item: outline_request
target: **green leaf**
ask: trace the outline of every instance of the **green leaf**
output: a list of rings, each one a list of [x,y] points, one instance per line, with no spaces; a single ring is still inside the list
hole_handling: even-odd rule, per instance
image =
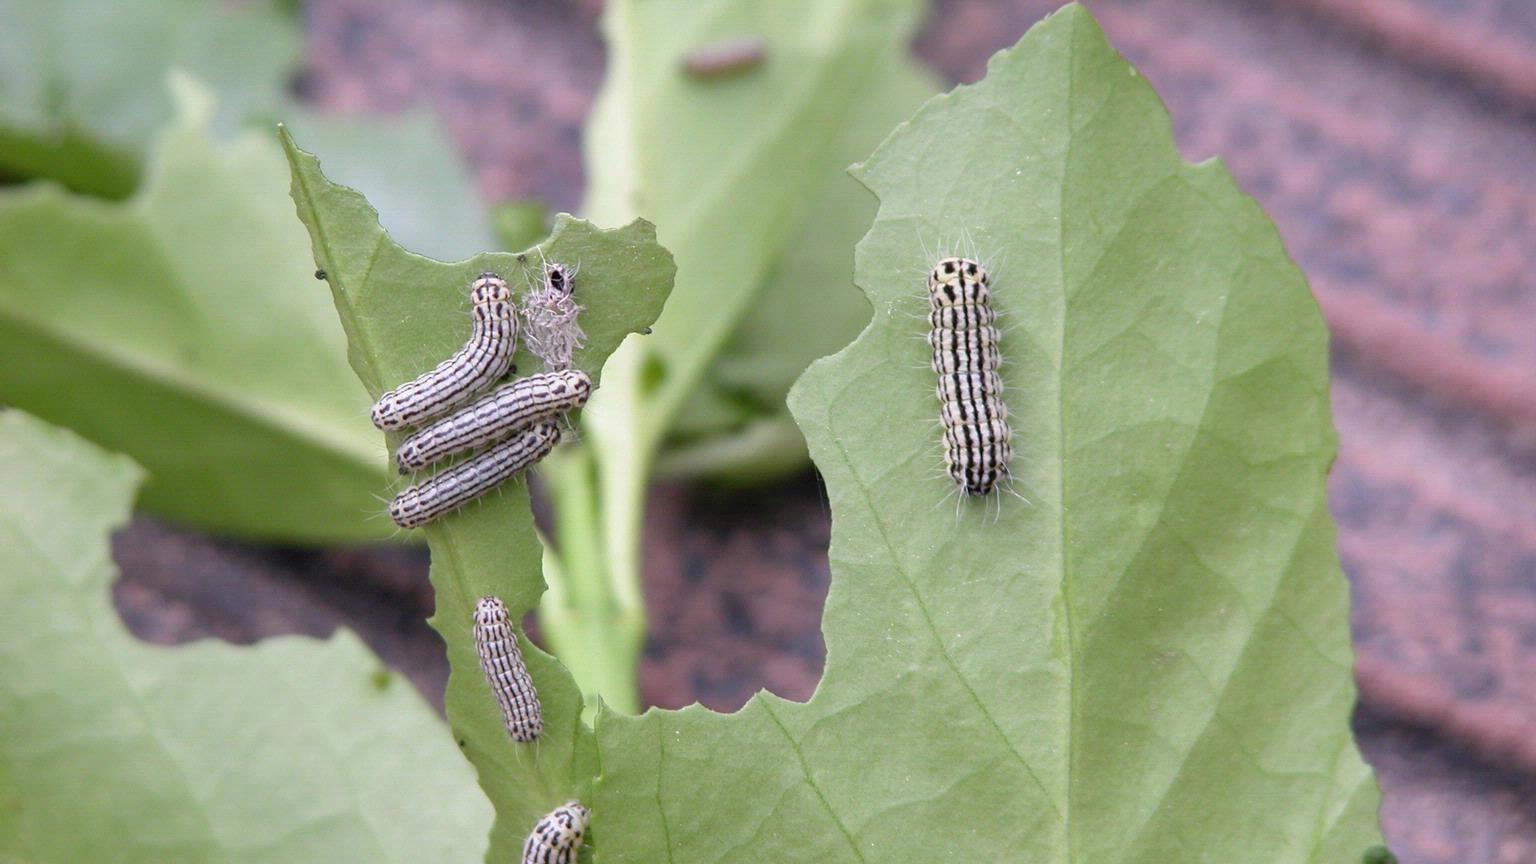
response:
[[[917,15],[917,0],[798,0],[765,13],[753,4],[727,0],[709,3],[620,1],[609,6],[603,25],[610,45],[609,73],[586,138],[591,185],[586,211],[595,222],[614,225],[642,213],[659,224],[662,239],[680,261],[679,282],[652,339],[625,352],[631,370],[623,385],[633,393],[644,384],[645,400],[631,401],[605,395],[593,398],[594,411],[631,416],[598,426],[602,447],[652,448],[743,315],[812,204],[846,123],[879,75],[887,73]],[[743,34],[761,39],[767,48],[764,65],[744,75],[715,80],[691,79],[680,70],[685,54]],[[634,445],[612,439],[630,425],[639,427]],[[657,374],[638,375],[645,364]]]
[[[465,164],[458,157],[457,148],[430,112],[414,111],[391,117],[334,118],[289,108],[283,122],[317,151],[333,154],[337,182],[367,191],[374,206],[379,210],[383,226],[398,243],[425,255],[448,261],[465,258],[491,247],[493,241],[485,210]],[[548,233],[541,229],[535,239]]]
[[[375,496],[385,485],[386,458],[367,419],[368,397],[347,368],[340,329],[315,281],[303,233],[283,193],[286,166],[270,139],[247,136],[224,148],[212,145],[206,127],[213,109],[207,93],[180,78],[184,120],[164,134],[154,154],[149,181],[132,200],[116,203],[75,196],[45,182],[0,193],[0,400],[80,432],[105,447],[130,454],[152,472],[142,503],[163,516],[231,534],[311,542],[371,539],[392,531]]]
[[[0,474],[7,482],[0,502],[0,603],[6,612],[0,651],[0,859],[55,864],[193,861],[262,862],[468,862],[479,855],[492,816],[436,716],[407,683],[380,671],[379,661],[349,632],[328,639],[276,638],[245,649],[209,641],[171,649],[141,644],[124,629],[111,603],[108,533],[124,522],[141,472],[126,458],[105,453],[71,434],[13,410],[0,413]]]
[[[1179,160],[1164,108],[1079,6],[1068,6],[992,61],[985,81],[931,101],[857,172],[881,200],[877,222],[858,250],[857,279],[876,309],[871,325],[850,348],[810,369],[790,398],[827,485],[834,516],[825,677],[808,704],[760,694],[733,716],[694,707],[630,717],[602,711],[597,724],[602,775],[595,808],[603,861],[1116,862],[1352,862],[1376,842],[1377,787],[1349,737],[1353,697],[1346,586],[1335,554],[1323,483],[1336,446],[1328,411],[1326,332],[1316,304],[1270,223],[1215,162],[1193,167]],[[1016,497],[957,502],[941,467],[932,374],[927,368],[924,277],[937,244],[965,246],[969,237],[992,265],[1015,446]]]
[[[169,71],[181,68],[208,82],[220,95],[224,130],[238,120],[276,113],[291,67],[298,57],[298,38],[292,23],[276,10],[259,5],[180,0],[70,0],[66,2],[0,0],[0,123],[0,174],[52,178],[75,190],[114,197],[128,196],[138,180],[140,162],[156,133],[173,114],[173,104],[164,87]]]
[[[787,245],[746,314],[710,366],[704,382],[685,407],[673,431],[683,440],[667,448],[657,469],[668,474],[695,473],[736,481],[758,481],[803,467],[807,460],[803,440],[784,403],[792,384],[812,361],[840,349],[856,336],[870,318],[869,304],[852,284],[852,249],[875,215],[874,198],[847,175],[846,166],[864,156],[939,88],[903,51],[887,57],[865,91],[854,103],[835,143],[823,156],[824,178],[796,238]],[[711,419],[712,407],[731,406]]]
[[[501,249],[509,250],[525,248],[536,243],[549,233],[548,210],[544,202],[528,200],[503,202],[494,206],[490,213],[491,228]]]
[[[791,0],[765,12],[763,5],[733,0],[639,2],[620,0],[605,7],[604,27],[609,47],[608,73],[586,137],[589,178],[588,218],[613,225],[640,214],[657,222],[663,242],[678,256],[680,279],[652,338],[625,346],[607,366],[608,386],[592,398],[583,425],[592,447],[598,490],[597,530],[587,543],[602,550],[602,572],[570,572],[576,581],[603,583],[640,614],[639,542],[646,486],[662,439],[730,334],[735,330],[787,244],[797,233],[825,179],[825,161],[837,145],[844,124],[902,48],[917,19],[918,0]],[[687,54],[742,36],[762,40],[765,57],[760,66],[726,78],[696,79],[682,71]],[[556,510],[572,498],[555,487]]]
[[[544,259],[580,266],[575,289],[585,309],[581,323],[589,339],[573,363],[597,379],[602,363],[627,334],[644,330],[654,320],[668,294],[674,270],[670,255],[654,241],[654,228],[642,221],[606,232],[562,213],[547,241],[524,254],[494,253],[447,265],[413,254],[394,243],[378,224],[374,210],[359,193],[328,181],[314,157],[300,150],[285,131],[283,140],[292,173],[292,196],[311,237],[317,265],[328,273],[333,299],[347,334],[353,368],[373,395],[434,367],[464,342],[467,286],[477,273],[488,270],[500,273],[518,293],[531,287]],[[570,797],[588,800],[596,767],[591,731],[581,722],[582,696],[565,667],[524,640],[523,650],[543,707],[546,731],[535,746],[514,744],[509,738],[477,664],[471,633],[472,606],[479,597],[494,594],[502,598],[517,619],[535,606],[545,586],[539,572],[541,552],[529,511],[526,485],[515,480],[496,494],[423,529],[432,550],[436,613],[431,622],[444,639],[452,671],[445,698],[449,722],[498,812],[488,860],[513,860],[534,820]],[[514,360],[523,374],[538,369],[538,360],[521,351]]]

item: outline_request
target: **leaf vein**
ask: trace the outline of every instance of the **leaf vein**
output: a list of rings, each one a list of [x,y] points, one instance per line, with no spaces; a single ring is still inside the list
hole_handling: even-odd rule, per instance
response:
[[[855,857],[862,864],[866,861],[852,835],[833,809],[826,796],[815,781],[802,749],[792,736],[766,700],[761,703],[765,712],[782,734],[796,756],[804,778],[844,837]]]
[[[939,656],[960,685],[967,693],[980,714],[997,734],[1010,753],[1019,763],[1052,807],[1058,820],[1066,824],[1064,816],[1036,771],[1024,757],[992,715],[951,656],[913,579],[901,565],[884,520],[870,495],[869,487],[853,469],[853,463],[842,443],[842,438],[837,438],[837,445],[845,463],[858,481],[858,487],[865,500],[865,505],[880,536],[894,571],[900,576],[918,608]]]

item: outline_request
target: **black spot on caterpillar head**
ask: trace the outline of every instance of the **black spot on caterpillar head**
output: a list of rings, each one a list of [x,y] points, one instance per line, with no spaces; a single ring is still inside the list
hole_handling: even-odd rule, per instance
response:
[[[526,839],[521,860],[525,864],[570,864],[576,860],[585,830],[588,826],[592,813],[577,801],[570,801],[538,820]]]
[[[506,282],[493,272],[484,272],[472,283],[471,292],[471,301],[474,306],[483,306],[490,303],[508,303],[511,299],[511,291]]]

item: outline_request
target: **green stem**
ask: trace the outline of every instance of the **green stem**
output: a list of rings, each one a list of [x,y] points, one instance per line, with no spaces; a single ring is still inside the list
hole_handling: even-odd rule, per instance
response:
[[[545,574],[549,587],[539,607],[540,622],[552,649],[572,673],[591,707],[598,696],[614,709],[632,714],[640,708],[634,673],[644,638],[644,613],[637,597],[616,591],[607,564],[599,516],[592,456],[585,446],[573,446],[547,458],[542,472],[553,504],[558,552],[546,541]]]

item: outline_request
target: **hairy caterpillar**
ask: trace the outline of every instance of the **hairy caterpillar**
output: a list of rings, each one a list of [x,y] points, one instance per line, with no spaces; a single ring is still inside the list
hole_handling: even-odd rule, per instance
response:
[[[474,640],[479,661],[493,695],[502,713],[508,733],[515,741],[530,742],[542,733],[543,723],[540,705],[535,688],[526,667],[517,642],[517,636],[504,603],[496,596],[486,596],[477,602],[474,614]]]
[[[417,470],[452,455],[493,443],[535,423],[578,408],[585,404],[592,390],[591,378],[581,370],[568,369],[531,375],[500,387],[473,403],[415,433],[402,443],[395,456],[400,473]]]
[[[933,370],[938,376],[937,391],[941,406],[946,468],[966,496],[986,496],[1008,475],[1012,452],[1006,406],[1002,399],[1001,360],[995,311],[990,307],[989,274],[974,260],[950,257],[939,261],[928,276],[930,341]]]
[[[522,855],[522,864],[574,864],[590,819],[590,811],[577,801],[569,801],[538,820],[526,840]]]
[[[546,368],[556,370],[569,369],[575,351],[585,343],[585,335],[577,321],[583,308],[573,298],[575,272],[558,263],[545,264],[542,284],[528,294],[524,301],[522,311],[525,324],[525,336],[529,349],[544,361]]]
[[[471,337],[462,348],[434,369],[382,395],[372,408],[371,419],[376,427],[387,430],[416,425],[441,415],[480,392],[507,372],[515,350],[516,320],[508,284],[494,273],[486,272],[472,282],[471,293],[473,327]]]
[[[555,423],[544,422],[527,429],[475,456],[451,467],[399,493],[388,506],[391,519],[402,528],[419,527],[474,500],[540,460],[549,453],[560,440],[560,429]]]
[[[763,63],[766,57],[766,50],[763,40],[751,37],[726,40],[701,47],[685,55],[683,59],[683,69],[690,76],[703,79],[725,77],[748,71]]]

